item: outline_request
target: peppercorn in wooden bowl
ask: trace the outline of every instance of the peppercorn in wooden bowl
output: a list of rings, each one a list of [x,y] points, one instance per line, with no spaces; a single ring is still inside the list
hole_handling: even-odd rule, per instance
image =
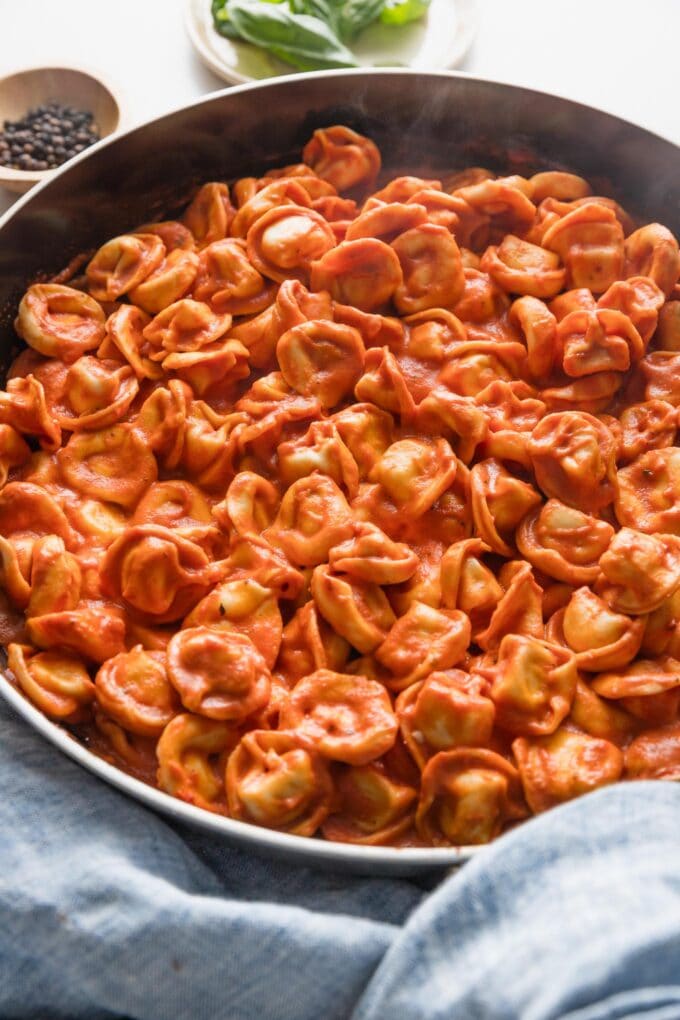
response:
[[[122,113],[120,100],[109,86],[88,72],[69,68],[47,67],[18,71],[0,79],[0,186],[21,194],[48,176],[54,169],[96,141],[112,134],[121,126]]]

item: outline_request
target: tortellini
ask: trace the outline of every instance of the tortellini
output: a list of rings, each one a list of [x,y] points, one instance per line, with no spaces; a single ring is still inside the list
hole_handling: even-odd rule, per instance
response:
[[[496,665],[481,668],[480,673],[489,683],[489,695],[495,706],[497,724],[514,734],[531,735],[543,735],[555,732],[568,713],[574,696],[577,678],[575,657],[572,652],[542,640],[517,634],[506,634],[498,647]]]
[[[138,379],[160,380],[163,376],[163,368],[149,357],[152,348],[144,334],[144,330],[151,320],[149,315],[136,305],[122,304],[106,319],[106,336],[98,351],[98,356],[102,357],[106,356],[110,359],[122,359],[130,365]]]
[[[221,572],[218,565],[210,562],[208,555],[199,545],[179,535],[175,530],[158,525],[143,524],[128,527],[107,549],[101,568],[103,590],[113,597],[122,599],[137,612],[158,623],[178,620],[187,613],[214,584]]]
[[[285,205],[274,207],[258,218],[249,229],[247,235],[247,255],[253,267],[268,279],[280,283],[290,277],[304,282],[308,279],[310,270],[327,252],[334,248],[336,241],[334,233],[324,218],[314,210],[295,205]]]
[[[385,451],[370,473],[369,479],[378,484],[385,495],[407,519],[421,517],[450,486],[456,477],[457,461],[448,443],[444,440],[405,439],[394,443]]]
[[[334,631],[321,616],[312,600],[299,608],[283,630],[277,664],[279,671],[290,686],[298,680],[320,669],[340,670],[347,662],[350,652],[349,643]]]
[[[0,421],[3,425],[12,427],[17,433],[35,437],[42,449],[52,452],[58,448],[62,440],[62,430],[48,408],[45,391],[41,382],[33,374],[26,377],[15,377],[8,381],[6,391],[0,393]]]
[[[600,558],[601,575],[596,585],[596,590],[613,610],[631,615],[642,615],[658,608],[680,585],[680,539],[673,535],[647,535],[624,526],[613,538],[607,550]]]
[[[329,565],[318,565],[312,574],[310,591],[319,612],[335,631],[349,642],[357,651],[365,653],[373,651],[383,642],[395,621],[395,617],[386,595],[380,586],[372,582],[366,582],[353,578],[349,575],[336,574]]]
[[[167,645],[167,671],[170,682],[178,693],[184,707],[195,714],[231,722],[241,721],[266,705],[270,691],[270,675],[263,658],[246,635],[216,627],[200,626],[185,628],[176,633]]]
[[[628,316],[618,311],[605,308],[591,311],[577,310],[564,317],[558,324],[556,330],[556,342],[559,362],[566,375],[572,378],[588,377],[606,372],[624,372],[641,359],[644,352],[644,346],[642,338]]]
[[[659,778],[675,780],[680,777],[680,724],[676,723],[668,726],[646,731],[632,740],[626,749],[625,756],[626,777],[632,779],[655,779]]]
[[[122,226],[119,234],[54,278],[31,283],[16,309],[17,354],[0,395],[0,631],[10,679],[36,707],[110,762],[196,808],[285,833],[367,846],[480,846],[531,815],[618,780],[680,778],[680,255],[676,237],[660,223],[640,224],[577,174],[522,164],[503,177],[484,167],[445,168],[439,176],[385,173],[376,142],[341,124],[316,129],[297,161],[233,181],[204,182],[178,217]]]
[[[470,474],[471,503],[475,529],[479,537],[493,550],[501,555],[512,556],[512,547],[504,536],[511,535],[517,525],[531,509],[540,503],[540,495],[531,485],[509,473],[498,460],[491,459],[475,464]]]
[[[531,810],[537,813],[619,779],[623,769],[623,754],[617,746],[608,740],[562,727],[550,736],[520,737],[513,742],[513,752],[517,761],[525,797]]]
[[[189,243],[193,242],[198,248],[202,248],[226,236],[230,224],[235,216],[228,187],[222,182],[208,182],[200,187],[184,214],[183,220],[189,234]],[[168,235],[162,230],[159,235],[164,239]]]
[[[558,611],[548,622],[546,630],[549,635],[559,640],[576,653],[575,659],[578,669],[593,672],[625,665],[633,659],[640,649],[645,628],[645,619],[615,612],[588,587],[581,587],[574,592],[564,610]]]
[[[388,693],[379,682],[363,676],[354,676],[321,669],[298,681],[283,706],[280,721],[281,727],[310,738],[321,754],[330,759],[354,765],[364,765],[380,757],[393,746],[399,728]]]
[[[215,312],[236,315],[248,315],[261,312],[271,304],[274,287],[251,264],[248,258],[245,241],[234,238],[224,238],[205,247],[196,261],[193,279],[195,279],[194,294],[198,300],[208,303]],[[151,281],[147,281],[142,287],[148,287]]]
[[[97,701],[103,711],[127,731],[147,737],[158,737],[179,711],[179,699],[168,679],[165,652],[146,651],[139,644],[127,652],[123,652],[104,663],[98,672],[95,679]]]
[[[30,617],[27,622],[26,633],[32,644],[43,649],[58,649],[73,653],[87,662],[102,664],[125,649],[126,628],[124,615],[120,608],[113,603],[97,600],[83,600],[73,608],[53,611]]]
[[[156,480],[158,472],[157,463],[142,435],[129,422],[98,430],[74,433],[66,444],[57,452],[59,466],[65,482],[78,492],[131,509],[137,502],[148,486]]]
[[[391,244],[398,256],[403,276],[403,283],[399,284],[394,293],[394,303],[400,314],[407,315],[431,308],[442,307],[452,307],[462,295],[464,288],[464,273],[459,248],[453,236],[445,227],[429,222],[401,233]]]
[[[373,141],[344,126],[337,125],[316,130],[303,151],[303,159],[322,179],[327,181],[339,191],[346,191],[360,185],[369,186],[373,184],[381,166],[381,158],[379,150]]]
[[[486,682],[478,675],[470,675],[459,669],[432,672],[426,679],[410,685],[397,697],[396,708],[403,736],[416,763],[421,767],[435,754],[458,747],[485,747],[491,742],[496,712],[494,702],[488,695]]]
[[[621,430],[618,460],[626,464],[636,461],[638,457],[652,450],[661,450],[672,446],[676,437],[677,429],[677,412],[673,406],[662,400],[651,400],[643,403],[631,405],[623,410],[618,420]],[[623,489],[625,501],[626,485],[621,483],[627,476],[619,474],[619,490]]]
[[[615,460],[616,447],[614,438],[605,425],[591,414],[575,411],[566,411],[547,415],[533,430],[529,444],[529,452],[538,485],[546,496],[558,499],[570,506],[585,512],[598,511],[613,501],[617,490],[617,480]]]
[[[352,392],[363,371],[365,351],[360,333],[353,327],[324,320],[312,320],[289,330],[280,337],[275,350],[285,381],[297,392],[305,396],[315,396],[324,408],[333,408]]]
[[[515,534],[515,541],[520,552],[534,567],[555,580],[567,584],[590,584],[597,580],[599,573],[599,558],[608,548],[615,530],[608,522],[562,503],[557,499],[548,499],[544,504],[530,512],[523,518]]]
[[[88,294],[65,285],[53,284],[36,284],[28,289],[19,306],[15,327],[20,337],[32,348],[47,357],[58,357],[65,362],[69,363],[88,351],[98,347],[105,335],[105,313],[98,301]]]
[[[39,616],[49,613],[75,609],[79,601],[82,590],[82,572],[78,559],[71,553],[66,550],[63,539],[53,534],[38,539],[33,546],[30,577],[31,594],[25,610],[27,618]]]
[[[158,234],[127,234],[112,239],[100,248],[87,265],[86,276],[89,293],[96,301],[112,302],[134,289],[145,281],[162,264],[166,251],[165,246]]]
[[[184,619],[183,626],[187,628],[206,626],[214,630],[237,632],[249,639],[263,658],[269,669],[275,664],[282,638],[283,624],[277,598],[288,596],[287,585],[294,591],[289,576],[276,576],[275,571],[268,572],[265,568],[258,571],[262,584],[251,576],[252,571],[240,570],[236,567],[228,580],[218,585],[204,597]],[[249,646],[245,645],[244,656],[250,655]],[[205,636],[209,646],[211,641]]]
[[[370,581],[382,585],[397,584],[408,580],[415,572],[418,566],[418,557],[408,544],[394,542],[377,527],[369,522],[360,522],[355,525],[354,535],[350,539],[333,547],[329,554],[329,563],[334,571],[349,574],[361,580]]]
[[[648,534],[663,533],[680,535],[680,450],[673,445],[666,448],[647,450],[618,472],[618,495],[615,506],[617,518],[622,526],[635,528]]]
[[[335,785],[335,801],[332,815],[322,824],[322,832],[326,839],[365,845],[398,844],[399,838],[413,827],[417,792],[413,785],[406,781],[390,767],[388,757],[362,766],[350,766],[338,768]]]
[[[602,293],[618,279],[622,278],[624,267],[624,231],[613,210],[594,199],[590,200],[568,212],[549,227],[542,237],[542,246],[559,255],[567,271],[567,285],[577,288],[587,288],[597,294]]]
[[[181,713],[174,716],[164,729],[157,743],[156,754],[158,761],[157,781],[160,788],[178,798],[207,810],[226,815],[225,796],[225,769],[226,761],[238,742],[238,732],[227,723],[187,713]]]
[[[394,249],[376,238],[363,238],[342,242],[312,264],[311,283],[313,290],[328,290],[336,301],[355,306],[365,312],[378,311],[386,306],[398,288],[403,286],[403,275],[399,259]]]
[[[473,845],[486,843],[499,834],[507,823],[525,817],[527,813],[517,770],[506,758],[488,748],[456,748],[449,751],[442,751],[429,760],[422,773],[421,792],[416,815],[416,827],[422,838],[436,846],[457,845]]]
[[[330,812],[332,785],[326,761],[312,741],[295,732],[260,730],[254,730],[246,734],[229,757],[226,772],[227,801],[230,815],[235,818],[298,835],[313,835]]]
[[[77,657],[57,651],[36,652],[18,644],[10,644],[8,648],[7,665],[17,683],[27,696],[50,718],[74,721],[95,698],[95,687],[83,662]]]
[[[150,314],[158,313],[184,296],[192,287],[196,278],[199,265],[198,257],[193,251],[176,248],[167,253],[163,261],[145,280],[130,291],[130,298],[135,304]]]
[[[622,670],[601,673],[593,680],[592,689],[601,696],[617,702],[631,714],[650,726],[659,726],[675,722],[680,708],[680,663],[673,658],[664,657],[654,661],[640,659]]]
[[[476,640],[477,634],[488,625],[492,614],[504,595],[504,589],[498,579],[482,557],[491,552],[491,548],[478,538],[470,538],[454,543],[442,554],[439,577],[441,602],[445,608],[462,610],[470,620],[473,636]]]
[[[667,297],[677,281],[680,270],[680,257],[677,240],[667,228],[656,222],[639,228],[627,237],[624,246],[626,259],[625,268],[626,278],[638,274],[650,278]]]
[[[415,600],[404,615],[393,625],[385,639],[375,653],[376,660],[392,675],[386,682],[392,690],[401,690],[435,670],[448,669],[462,660],[470,642],[470,622],[466,615],[460,610],[438,610]]]
[[[270,542],[282,550],[293,565],[307,567],[325,563],[332,547],[350,537],[352,530],[352,513],[344,495],[333,479],[315,471],[291,484],[284,495],[277,516],[265,535]]]
[[[558,255],[521,239],[509,233],[498,247],[492,245],[487,248],[480,265],[482,269],[490,274],[503,288],[512,293],[540,298],[551,298],[563,289],[566,274]]]

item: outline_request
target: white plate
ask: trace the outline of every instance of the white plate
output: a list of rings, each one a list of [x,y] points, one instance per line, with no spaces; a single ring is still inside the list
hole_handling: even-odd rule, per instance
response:
[[[376,24],[366,29],[351,47],[361,67],[396,66],[432,71],[457,67],[471,46],[476,30],[477,21],[476,0],[432,0],[428,11],[423,20],[401,27]],[[211,11],[211,0],[185,0],[185,25],[191,41],[203,63],[227,82],[238,84],[288,74],[294,71],[292,67],[251,44],[233,41],[222,36],[214,29]]]

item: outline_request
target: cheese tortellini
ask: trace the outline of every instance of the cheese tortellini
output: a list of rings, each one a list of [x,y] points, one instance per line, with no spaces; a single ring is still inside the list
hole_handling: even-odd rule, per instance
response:
[[[451,167],[437,177],[386,173],[377,144],[348,126],[330,125],[315,130],[296,163],[200,186],[180,217],[133,225],[52,279],[31,283],[16,309],[17,354],[0,395],[0,628],[11,680],[34,705],[107,760],[197,808],[285,833],[369,846],[416,847],[482,845],[528,817],[619,779],[680,779],[680,254],[676,237],[660,223],[640,224],[576,173],[524,165],[503,177],[484,167]]]

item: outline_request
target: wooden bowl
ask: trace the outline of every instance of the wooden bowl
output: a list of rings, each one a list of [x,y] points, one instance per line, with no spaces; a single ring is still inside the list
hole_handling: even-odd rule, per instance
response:
[[[42,67],[15,72],[0,79],[0,131],[5,120],[18,120],[30,110],[52,99],[93,113],[95,124],[102,138],[111,135],[121,126],[122,114],[120,102],[108,85],[90,73],[72,68],[52,67]],[[57,168],[40,171],[22,171],[0,165],[0,185],[14,192],[22,193],[49,176]]]

